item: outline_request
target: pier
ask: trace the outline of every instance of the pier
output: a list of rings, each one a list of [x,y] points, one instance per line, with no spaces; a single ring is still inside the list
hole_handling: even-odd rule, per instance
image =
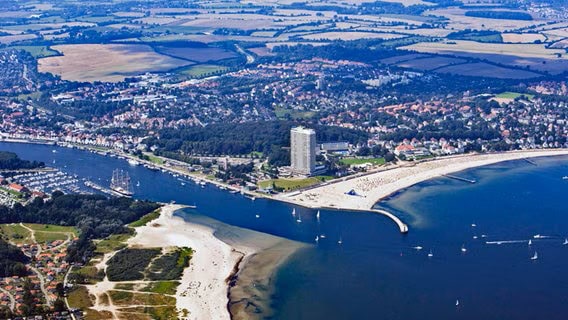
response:
[[[375,212],[381,214],[385,216],[386,216],[392,220],[397,224],[399,228],[401,233],[405,234],[409,231],[408,227],[404,222],[403,224],[402,220],[393,214],[387,211],[379,209],[373,209],[370,211]]]
[[[472,179],[469,179],[453,175],[448,174],[444,174],[443,176],[449,178],[461,181],[466,182],[473,184],[476,183],[476,180]]]

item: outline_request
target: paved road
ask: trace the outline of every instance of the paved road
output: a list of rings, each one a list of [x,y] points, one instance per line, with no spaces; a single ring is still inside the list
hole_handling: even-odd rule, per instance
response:
[[[0,288],[0,292],[1,291],[6,294],[7,294],[10,300],[10,309],[13,311],[15,311],[15,304],[16,302],[14,296],[8,291],[2,288]]]

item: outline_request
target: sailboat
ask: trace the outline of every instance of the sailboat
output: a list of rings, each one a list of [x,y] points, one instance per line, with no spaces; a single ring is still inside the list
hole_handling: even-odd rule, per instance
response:
[[[319,241],[319,236],[316,236],[315,241],[317,244]]]
[[[113,171],[110,187],[110,189],[114,191],[123,196],[130,197],[133,195],[130,186],[130,178],[127,172],[117,169]]]
[[[532,245],[532,241],[533,240],[529,239],[528,244],[530,247]]]
[[[430,258],[433,257],[433,254],[431,249],[429,253],[428,254],[429,259]]]
[[[136,185],[138,187],[140,187],[140,181],[138,181]]]
[[[296,214],[296,212],[295,207],[292,211],[292,216],[295,216]]]
[[[417,246],[413,247],[413,249],[418,250],[418,251],[423,249],[423,247],[421,246]]]
[[[316,216],[316,217],[319,222],[320,218],[320,212],[318,209]]]
[[[459,301],[460,300],[456,299],[456,305],[455,303],[456,307],[459,306]]]
[[[338,241],[336,242],[340,245],[342,245],[342,237],[340,236]]]
[[[563,241],[563,245],[568,245],[568,238],[565,238],[564,243]]]
[[[462,245],[461,250],[461,252],[465,253],[467,250],[465,247],[465,245]]]
[[[257,219],[261,217],[259,216],[261,215],[257,214],[255,216]]]
[[[297,218],[296,222],[301,223],[302,222],[300,214],[298,214],[298,218]]]
[[[537,260],[538,258],[538,253],[535,251],[534,255],[529,259],[533,260]]]

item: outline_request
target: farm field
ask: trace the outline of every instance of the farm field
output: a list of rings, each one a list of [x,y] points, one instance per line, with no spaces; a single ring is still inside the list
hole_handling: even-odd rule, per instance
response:
[[[473,41],[455,40],[457,41],[433,42],[423,42],[407,46],[401,49],[405,49],[429,53],[447,53],[456,54],[465,53],[494,54],[505,55],[529,58],[551,59],[558,59],[558,55],[564,54],[565,50],[547,49],[544,45],[538,44],[512,44],[490,43],[481,43]],[[564,56],[560,59],[566,59]]]
[[[453,74],[467,76],[485,77],[507,79],[527,79],[539,77],[540,75],[536,73],[528,71],[515,69],[511,69],[500,67],[485,63],[472,63],[449,66],[437,69],[436,72]]]
[[[192,66],[185,68],[181,69],[178,71],[180,74],[188,76],[192,78],[199,78],[214,75],[218,73],[226,70],[227,68],[223,66],[211,64],[200,64],[198,65]]]
[[[166,55],[181,59],[188,60],[196,62],[202,62],[217,61],[237,57],[238,55],[234,52],[224,49],[220,48],[208,47],[203,48],[189,47],[176,47],[160,46],[156,46],[155,48],[157,52]]]
[[[14,35],[0,36],[0,43],[3,44],[9,44],[20,41],[24,40],[35,39],[37,36],[34,34],[20,34],[18,35]]]
[[[536,41],[545,42],[547,38],[543,35],[538,33],[502,33],[501,35],[503,39],[503,42],[508,43],[533,43]]]
[[[423,42],[403,47],[405,49],[426,53],[434,53],[450,55],[458,57],[471,58],[490,61],[490,62],[502,65],[509,65],[514,67],[529,68],[534,71],[539,72],[549,72],[552,74],[559,74],[568,68],[568,59],[564,49],[547,49],[543,44],[512,44],[490,43],[482,43],[471,41],[460,41],[429,43]]]
[[[316,33],[302,36],[303,39],[312,40],[343,40],[345,41],[363,39],[395,39],[404,37],[403,35],[386,33],[359,32],[324,32],[322,33]]]
[[[52,50],[46,46],[10,46],[12,47],[7,47],[9,48],[19,50],[24,50],[28,52],[33,56],[36,58],[39,58],[53,56],[59,55],[60,53],[54,50]]]
[[[500,31],[513,30],[530,27],[538,24],[543,21],[534,20],[530,21],[517,20],[495,19],[483,18],[466,16],[465,14],[467,10],[456,8],[445,8],[441,9],[438,9],[426,11],[423,15],[432,15],[446,17],[449,21],[447,29],[456,30],[463,30],[467,29],[478,30],[493,30]]]
[[[410,60],[405,61],[397,64],[399,67],[416,69],[421,70],[432,70],[449,65],[456,64],[466,63],[466,60],[454,58],[446,57],[428,57],[426,58],[421,58]]]
[[[40,72],[49,72],[60,75],[63,79],[77,81],[107,81],[114,82],[121,81],[127,77],[151,71],[155,72],[166,71],[191,64],[190,62],[161,55],[155,52],[148,45],[96,44],[84,44],[80,45],[61,45],[51,47],[64,55],[39,59],[38,67]]]

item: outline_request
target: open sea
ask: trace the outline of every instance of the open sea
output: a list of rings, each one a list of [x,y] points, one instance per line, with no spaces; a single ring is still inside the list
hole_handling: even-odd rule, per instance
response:
[[[238,194],[232,194],[211,185],[202,188],[191,181],[183,181],[169,174],[131,166],[124,160],[102,156],[81,150],[40,145],[0,143],[0,150],[16,151],[22,159],[42,161],[65,172],[89,179],[105,187],[109,185],[113,169],[119,168],[128,171],[133,183],[136,198],[193,205],[198,208],[179,215],[204,215],[228,224],[311,244],[309,248],[301,250],[279,268],[274,279],[274,293],[272,297],[273,319],[564,319],[568,319],[568,279],[563,272],[568,271],[568,245],[562,245],[568,234],[568,181],[561,178],[568,175],[568,157],[539,158],[533,160],[536,165],[523,161],[513,161],[455,173],[459,176],[476,180],[475,185],[443,177],[415,185],[376,205],[400,216],[410,229],[407,235],[400,234],[396,225],[386,217],[373,213],[322,210],[318,221],[315,210],[264,199],[251,200]],[[301,217],[301,224],[291,214],[293,207]],[[530,260],[536,251],[538,260]]]

